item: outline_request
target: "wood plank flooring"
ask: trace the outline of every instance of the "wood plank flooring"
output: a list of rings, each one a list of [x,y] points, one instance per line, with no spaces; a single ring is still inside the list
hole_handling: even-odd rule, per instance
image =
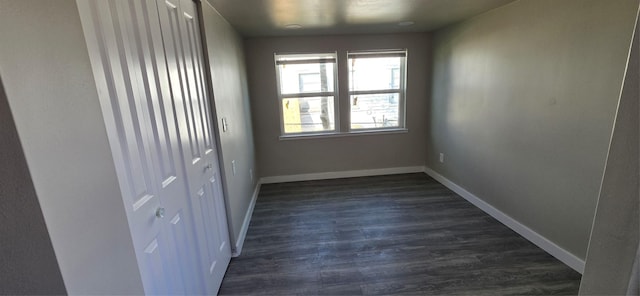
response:
[[[220,295],[357,295],[408,294],[524,295],[577,294],[581,275],[554,258],[425,174],[409,174],[262,185],[241,255],[232,259],[220,290]]]

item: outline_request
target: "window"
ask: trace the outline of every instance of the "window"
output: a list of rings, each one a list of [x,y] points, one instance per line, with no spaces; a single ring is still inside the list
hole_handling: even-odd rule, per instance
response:
[[[276,54],[275,58],[278,81],[278,94],[280,102],[282,134],[312,133],[335,132],[336,128],[336,73],[336,53],[329,53],[325,54]]]
[[[275,60],[278,83],[278,94],[281,116],[281,131],[284,136],[343,133],[369,131],[395,130],[404,128],[406,64],[406,50],[392,50],[394,51],[358,52],[349,52],[345,54],[349,65],[337,65],[337,53],[307,54],[275,54]],[[337,88],[338,81],[344,82],[346,92],[339,96]],[[341,113],[338,106],[350,108]],[[338,77],[338,72],[346,74]],[[340,127],[341,118],[344,124]]]
[[[406,51],[390,51],[388,52],[360,52],[348,53],[349,73],[350,123],[350,130],[398,128],[404,128],[405,69]]]

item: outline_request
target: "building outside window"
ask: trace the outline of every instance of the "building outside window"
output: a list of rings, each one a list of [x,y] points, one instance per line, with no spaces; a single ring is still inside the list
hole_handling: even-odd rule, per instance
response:
[[[406,51],[390,51],[386,52],[348,52],[349,74],[350,122],[350,130],[397,128],[404,128],[405,65]]]
[[[405,127],[406,50],[396,50],[392,51],[364,51],[347,53],[348,69],[348,77],[338,77],[337,53],[293,54],[275,54],[275,60],[278,83],[278,95],[280,106],[282,135],[288,136],[376,131],[395,129],[401,129]],[[338,93],[337,81],[345,81],[348,85],[348,93],[341,98]],[[340,130],[339,117],[340,111],[346,112],[348,120],[347,130]],[[349,110],[338,110],[339,100],[349,100]]]
[[[297,54],[275,55],[278,81],[278,92],[281,108],[281,124],[282,134],[313,133],[336,132],[336,100],[337,96],[336,81],[336,53],[326,53],[322,54]]]

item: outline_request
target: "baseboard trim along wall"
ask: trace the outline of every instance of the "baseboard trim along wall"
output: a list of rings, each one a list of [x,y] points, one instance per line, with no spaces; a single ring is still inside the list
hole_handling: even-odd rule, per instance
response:
[[[382,175],[386,175],[410,173],[424,173],[424,166],[415,166],[413,167],[407,167],[385,168],[379,169],[359,170],[332,172],[315,173],[305,174],[289,175],[266,177],[261,178],[261,184],[279,183],[317,180],[334,179],[343,178],[358,177]]]
[[[246,236],[250,223],[257,199],[262,183],[259,181],[256,185],[248,208],[242,225],[240,233],[235,243],[235,248],[231,255],[233,257],[237,257],[241,255],[242,249]]]
[[[468,201],[505,225],[567,265],[581,274],[584,273],[585,261],[581,259],[519,222],[503,212],[495,208],[491,205],[450,180],[426,166],[424,172],[450,189]]]

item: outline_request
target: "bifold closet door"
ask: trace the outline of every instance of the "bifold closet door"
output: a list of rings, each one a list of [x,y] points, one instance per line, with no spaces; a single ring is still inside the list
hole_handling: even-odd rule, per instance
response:
[[[163,39],[173,98],[182,98],[176,106],[176,114],[182,139],[184,161],[191,201],[198,234],[198,244],[201,250],[206,250],[200,259],[203,266],[203,272],[207,274],[206,284],[209,290],[218,290],[231,257],[231,252],[222,190],[219,178],[220,172],[212,124],[212,111],[206,85],[204,63],[196,4],[190,0],[157,0]]]
[[[211,129],[204,138],[205,126],[210,126],[210,115],[185,117],[185,112],[192,112],[195,97],[183,95],[172,90],[174,76],[176,59],[165,54],[158,7],[165,8],[165,3],[152,0],[93,0],[77,0],[112,151],[142,279],[146,294],[215,294],[229,261],[220,260],[219,247],[212,252],[205,247],[215,244],[204,244],[227,223],[218,226],[220,214],[224,218],[224,206],[221,213],[214,214],[218,205],[205,203],[214,199],[207,194],[201,194],[210,199],[192,199],[191,196],[200,196],[200,191],[189,188],[205,179],[216,181],[217,163],[213,157],[206,159],[207,155],[217,156],[213,145],[206,146],[206,141],[211,142]],[[203,155],[203,162],[213,165],[205,172],[204,168],[200,177],[193,173],[192,146],[194,138],[214,153]],[[187,121],[202,128],[196,133],[187,125]],[[195,84],[196,80],[186,77],[178,83],[188,82]],[[216,182],[208,182],[206,189],[208,193]],[[203,221],[204,214],[210,214],[209,220]],[[201,108],[209,108],[205,101]],[[218,277],[212,279],[212,272]]]

